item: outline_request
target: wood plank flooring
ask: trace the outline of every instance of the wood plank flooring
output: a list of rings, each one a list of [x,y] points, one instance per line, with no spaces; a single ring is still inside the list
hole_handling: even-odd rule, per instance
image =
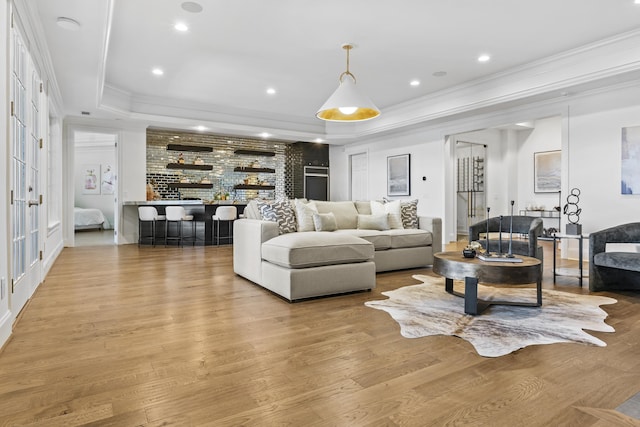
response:
[[[412,274],[432,274],[429,268],[378,274],[375,291],[290,304],[232,273],[232,247],[141,248],[131,245],[66,248],[14,327],[14,334],[0,354],[0,425],[95,426],[272,426],[276,425],[309,426],[483,425],[490,426],[637,426],[640,422],[615,411],[617,406],[640,391],[640,293],[602,293],[620,301],[606,308],[615,334],[593,333],[609,344],[606,348],[576,344],[559,344],[529,347],[496,359],[479,357],[470,344],[458,338],[440,336],[417,339],[401,338],[398,325],[384,312],[363,306],[367,300],[384,298],[380,292],[417,283]],[[560,278],[555,289],[586,293],[573,278]],[[544,288],[551,288],[551,248],[546,247]]]

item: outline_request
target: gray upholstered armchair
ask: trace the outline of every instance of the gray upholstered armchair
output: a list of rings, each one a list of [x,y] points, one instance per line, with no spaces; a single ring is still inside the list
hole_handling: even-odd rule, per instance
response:
[[[522,255],[538,258],[543,262],[543,248],[538,245],[538,237],[542,235],[543,231],[543,221],[540,217],[518,216],[513,216],[513,231],[514,235],[526,235],[528,238],[524,240],[517,239],[512,241],[512,253]],[[483,248],[487,249],[487,245],[486,238],[480,241],[480,234],[487,232],[487,220],[490,233],[498,233],[500,229],[500,221],[499,217],[494,217],[474,224],[469,227],[469,242],[478,241],[482,244]],[[510,228],[511,216],[503,216],[502,221],[502,232],[508,234]],[[490,252],[499,252],[499,239],[489,239],[489,248]],[[503,236],[502,243],[502,252],[507,254],[509,247],[509,238]]]
[[[612,290],[640,290],[640,252],[623,252],[607,251],[607,243],[634,243],[640,246],[640,222],[624,224],[591,233],[589,237],[590,248],[589,263],[589,287],[591,291]]]

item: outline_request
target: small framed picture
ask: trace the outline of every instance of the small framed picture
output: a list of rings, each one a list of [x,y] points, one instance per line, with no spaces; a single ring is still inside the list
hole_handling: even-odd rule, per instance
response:
[[[100,164],[88,164],[82,166],[82,194],[93,195],[100,195]]]
[[[559,192],[561,189],[561,150],[551,151],[534,153],[534,193],[542,193]]]
[[[406,154],[402,155],[392,156],[387,157],[387,196],[406,196],[410,195],[410,154]]]

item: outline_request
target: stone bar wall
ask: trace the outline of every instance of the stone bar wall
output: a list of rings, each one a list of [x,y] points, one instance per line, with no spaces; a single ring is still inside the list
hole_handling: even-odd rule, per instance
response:
[[[270,199],[292,198],[302,191],[301,184],[294,183],[296,174],[294,169],[302,158],[299,150],[286,141],[265,140],[179,131],[147,129],[147,183],[152,183],[162,199],[182,199],[195,198],[207,201],[215,199],[217,195],[229,195],[229,199],[245,201],[258,197]],[[234,190],[233,186],[240,183],[251,174],[244,172],[234,172],[234,167],[248,167],[254,162],[259,163],[259,168],[274,168],[276,173],[251,173],[259,180],[275,186],[275,190]],[[196,156],[200,157],[206,165],[213,165],[213,171],[167,169],[167,163],[176,163],[181,152],[187,164],[193,164]],[[200,182],[204,177],[213,184],[213,189],[190,189],[184,188],[170,189],[166,184],[179,182],[182,176],[187,176],[192,183]],[[213,152],[167,151],[167,144],[194,145],[212,147]],[[233,154],[237,149],[274,152],[276,156],[254,156]],[[299,184],[301,190],[295,191]]]

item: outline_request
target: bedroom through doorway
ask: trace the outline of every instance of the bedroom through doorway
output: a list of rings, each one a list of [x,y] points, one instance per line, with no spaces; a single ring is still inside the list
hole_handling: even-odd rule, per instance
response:
[[[74,246],[116,245],[114,230],[117,221],[116,214],[117,187],[116,182],[116,148],[116,134],[82,131],[74,131],[74,140]]]

